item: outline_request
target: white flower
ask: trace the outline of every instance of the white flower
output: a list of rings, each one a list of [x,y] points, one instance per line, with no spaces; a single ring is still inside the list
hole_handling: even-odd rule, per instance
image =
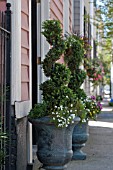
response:
[[[68,98],[68,96],[65,97]]]
[[[74,120],[75,117],[75,114],[71,114],[71,116]]]
[[[72,112],[72,110],[69,111]]]
[[[63,107],[63,106],[61,105],[60,107],[62,111]]]
[[[62,124],[58,124],[58,127],[62,127]]]
[[[54,120],[55,120],[54,116],[53,119]]]
[[[53,111],[52,114],[55,114]]]
[[[57,106],[54,107],[57,108]]]
[[[73,107],[73,104],[71,104],[71,107]]]
[[[83,118],[82,122],[86,122],[85,118],[84,120]]]
[[[71,119],[71,116],[69,116],[68,119]]]
[[[66,118],[63,118],[65,122],[66,122]]]
[[[62,120],[58,119],[58,122],[62,122]]]

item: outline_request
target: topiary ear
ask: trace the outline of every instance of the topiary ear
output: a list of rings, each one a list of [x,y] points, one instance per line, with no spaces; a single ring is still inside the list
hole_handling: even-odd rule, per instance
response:
[[[69,68],[72,72],[77,69],[79,68],[80,64],[81,64],[84,57],[84,51],[83,44],[82,40],[78,37],[73,35],[71,35],[67,38],[66,43],[67,46],[66,50],[64,54],[64,59],[67,64]]]
[[[42,27],[43,31],[41,32],[46,38],[48,42],[52,45],[55,45],[53,44],[57,43],[58,40],[61,39],[62,35],[62,31],[61,24],[59,20],[47,20],[42,23]]]

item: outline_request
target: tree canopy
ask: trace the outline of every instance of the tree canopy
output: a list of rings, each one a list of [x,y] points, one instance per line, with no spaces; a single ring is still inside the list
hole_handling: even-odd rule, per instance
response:
[[[104,83],[106,84],[110,84],[110,66],[111,60],[113,56],[113,0],[99,0],[99,3],[97,4],[96,15],[95,21],[97,28],[98,35],[99,39],[98,44],[100,48],[99,48],[98,52],[98,56],[103,62],[105,66],[105,70]]]

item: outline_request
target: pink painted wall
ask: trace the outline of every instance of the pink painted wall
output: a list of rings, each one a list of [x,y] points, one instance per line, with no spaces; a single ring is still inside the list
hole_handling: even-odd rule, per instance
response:
[[[50,19],[53,19],[60,20],[62,28],[63,28],[63,0],[56,0],[58,1],[54,0],[51,0],[50,3]],[[72,32],[72,0],[69,0],[69,31]],[[63,63],[64,63],[64,58],[62,55],[61,58],[56,62]]]
[[[29,100],[29,0],[21,0],[21,5],[22,3],[21,8],[21,97],[22,101]]]
[[[63,27],[63,0],[56,0],[58,1],[54,0],[51,0],[50,3],[50,19],[53,19],[60,20],[61,24],[62,29]],[[58,60],[56,61],[59,63],[64,63],[64,58],[62,55],[61,58]]]
[[[69,0],[69,31],[72,32],[72,0]]]
[[[62,28],[63,28],[63,0],[51,0],[50,3],[50,19],[53,19],[60,20]],[[72,0],[69,0],[69,31],[72,32]]]
[[[0,0],[0,11],[5,11],[6,9],[6,0],[2,0],[1,2]]]
[[[50,18],[53,19],[60,20],[62,28],[63,28],[63,0],[56,0],[58,1],[54,0],[51,0],[50,3]]]

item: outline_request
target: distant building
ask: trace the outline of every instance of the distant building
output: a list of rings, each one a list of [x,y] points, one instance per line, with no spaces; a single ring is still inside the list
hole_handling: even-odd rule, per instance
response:
[[[96,5],[96,1],[90,0],[73,0],[73,29],[74,33],[78,34],[78,35],[87,37],[88,38],[88,42],[91,44],[92,48],[90,57],[93,58],[97,57],[96,56],[96,27],[94,25],[94,21]],[[88,95],[91,95],[91,91],[93,90],[90,83],[89,84],[89,80],[88,77],[87,77],[84,84],[84,87],[83,87]]]

